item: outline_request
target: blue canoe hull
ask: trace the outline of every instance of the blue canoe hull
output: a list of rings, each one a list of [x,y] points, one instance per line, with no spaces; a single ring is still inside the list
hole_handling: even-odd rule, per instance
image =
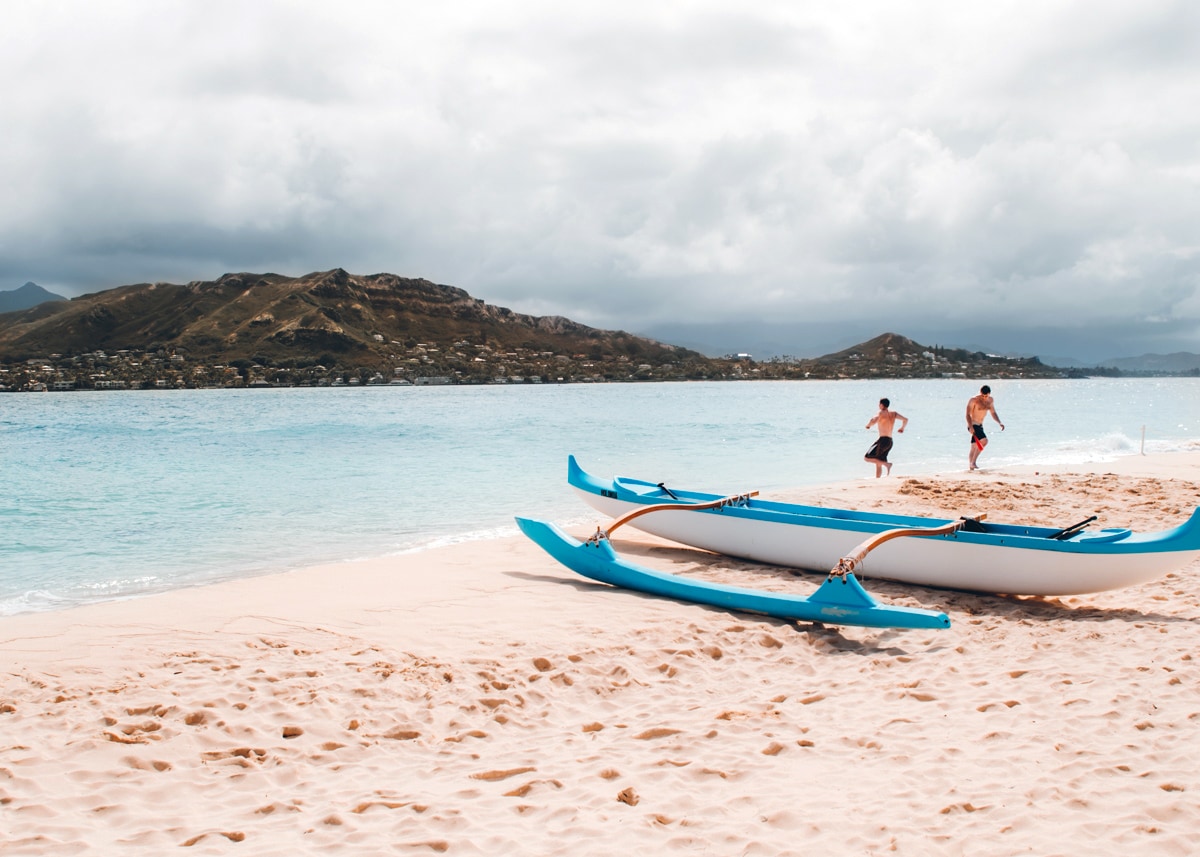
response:
[[[789,595],[715,584],[659,572],[639,566],[619,557],[606,540],[582,543],[565,533],[552,523],[518,517],[516,521],[522,532],[563,565],[582,576],[618,587],[663,597],[736,611],[760,614],[787,620],[820,622],[825,624],[916,629],[944,629],[951,625],[945,613],[921,609],[885,605],[878,602],[863,589],[852,573],[841,578],[830,577],[810,596]]]

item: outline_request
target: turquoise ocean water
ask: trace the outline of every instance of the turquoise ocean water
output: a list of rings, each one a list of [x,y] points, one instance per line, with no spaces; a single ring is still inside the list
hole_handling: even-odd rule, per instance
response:
[[[515,534],[514,514],[547,517],[566,524],[598,520],[565,485],[566,456],[574,452],[586,468],[601,475],[626,475],[717,491],[774,490],[874,475],[862,458],[875,433],[863,429],[883,395],[912,422],[893,450],[893,477],[965,469],[968,443],[963,410],[981,381],[938,380],[569,385],[45,393],[0,395],[0,616],[126,597],[328,562],[380,556],[458,541]],[[1097,461],[1142,451],[1163,452],[1200,449],[1200,379],[1098,379],[1082,381],[992,381],[1005,432],[988,422],[991,444],[980,461],[983,466]]]

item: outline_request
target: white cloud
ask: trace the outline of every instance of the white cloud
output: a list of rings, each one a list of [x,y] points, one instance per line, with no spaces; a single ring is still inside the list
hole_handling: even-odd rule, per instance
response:
[[[579,4],[228,2],[16,3],[0,36],[0,76],[22,84],[0,89],[0,194],[0,289],[32,280],[71,293],[142,280],[191,280],[236,270],[393,272],[451,283],[491,302],[628,330],[663,322],[819,320],[901,330],[937,317],[949,333],[986,315],[991,325],[1021,327],[1034,314],[1077,328],[1170,323],[1195,332],[1200,258],[1194,253],[1200,177],[1195,146],[1200,120],[1189,107],[1200,80],[1193,35],[1200,30],[1200,8],[1188,2],[1022,2],[995,7],[928,0],[856,4],[695,2]]]

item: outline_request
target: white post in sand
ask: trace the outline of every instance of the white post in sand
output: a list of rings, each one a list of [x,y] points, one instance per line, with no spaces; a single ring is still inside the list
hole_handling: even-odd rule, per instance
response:
[[[1144,450],[1145,436],[1145,425],[1143,425],[1142,430],[1141,443],[1140,454],[1144,456],[1145,454]]]

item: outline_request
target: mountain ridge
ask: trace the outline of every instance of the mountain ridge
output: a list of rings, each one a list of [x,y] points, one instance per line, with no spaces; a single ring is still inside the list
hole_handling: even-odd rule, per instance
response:
[[[411,345],[432,338],[450,338],[498,348],[563,346],[586,352],[610,348],[630,356],[701,355],[621,331],[600,331],[558,316],[534,317],[489,304],[458,288],[391,274],[353,275],[340,268],[293,277],[274,274],[228,273],[212,281],[193,281],[184,285],[160,283],[126,285],[78,297],[64,304],[48,304],[0,317],[0,356],[13,360],[48,354],[135,349],[184,351],[194,358],[293,360],[323,354],[355,360],[366,365],[386,365],[397,344]]]
[[[1152,353],[1126,358],[1112,358],[1098,362],[1095,366],[1112,368],[1126,372],[1177,374],[1200,371],[1200,354],[1180,351],[1164,355]]]
[[[15,290],[0,291],[0,313],[12,312],[32,308],[46,302],[55,301],[67,301],[68,299],[47,290],[32,281],[28,281],[23,285]]]
[[[75,390],[118,379],[130,386],[230,385],[232,372],[247,384],[287,385],[343,382],[488,383],[548,379],[558,381],[950,377],[1063,377],[1062,372],[1037,360],[922,344],[892,332],[817,358],[774,358],[763,362],[743,353],[714,359],[692,350],[623,331],[598,330],[560,316],[530,316],[484,302],[461,288],[385,273],[358,276],[337,268],[294,277],[271,273],[227,273],[214,280],[126,285],[0,315],[0,364],[8,365],[8,390],[40,384]],[[19,369],[29,363],[41,369]]]

